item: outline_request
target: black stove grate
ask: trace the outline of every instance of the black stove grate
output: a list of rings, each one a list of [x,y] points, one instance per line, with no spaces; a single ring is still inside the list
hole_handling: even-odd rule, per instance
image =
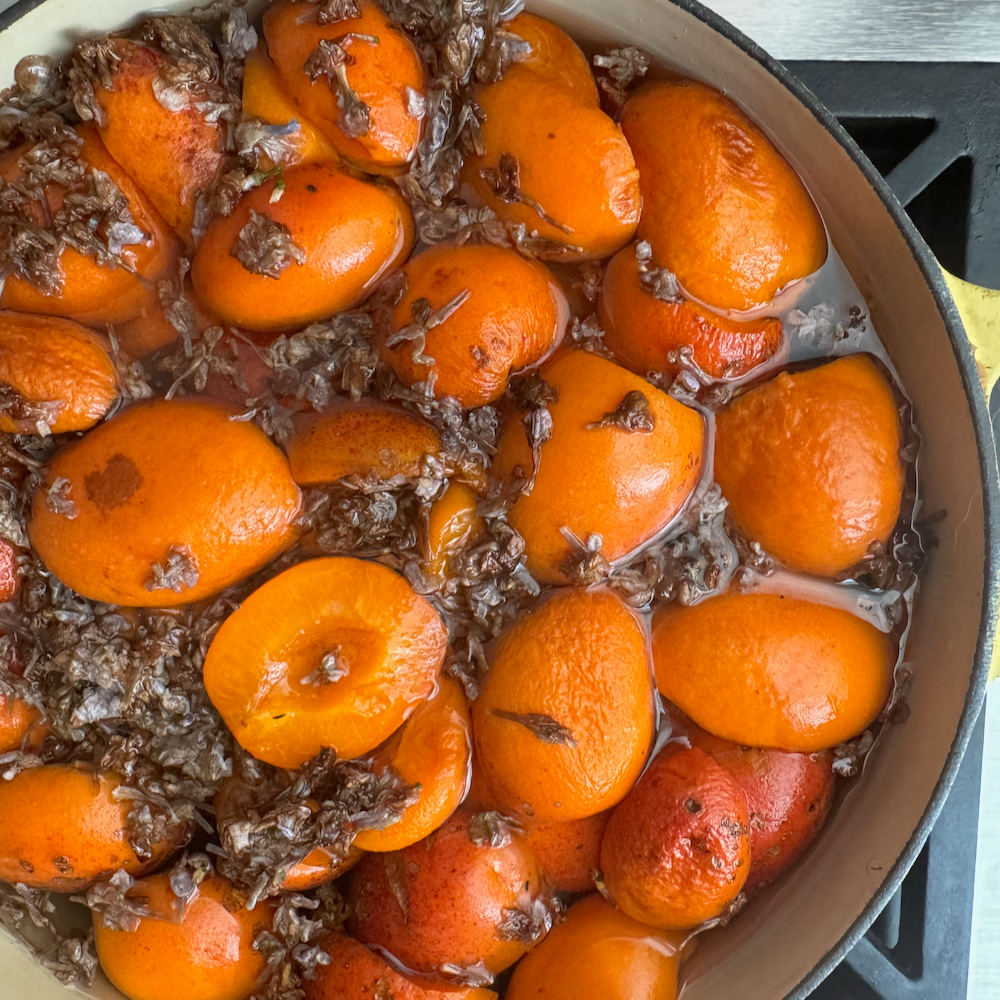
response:
[[[840,120],[883,175],[942,264],[955,275],[988,287],[1000,288],[1000,64],[827,62],[811,61],[786,64]],[[861,942],[812,995],[811,1000],[964,1000],[967,996],[984,727],[981,716],[945,808],[924,849],[899,890]],[[1000,393],[991,408],[995,416],[1000,407]]]

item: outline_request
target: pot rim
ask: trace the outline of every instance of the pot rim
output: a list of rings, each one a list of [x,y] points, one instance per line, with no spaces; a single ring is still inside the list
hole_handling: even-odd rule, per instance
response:
[[[774,77],[799,101],[842,147],[867,180],[906,241],[933,297],[944,322],[966,393],[977,446],[984,503],[985,558],[980,627],[973,667],[959,724],[941,774],[918,825],[874,896],[842,937],[783,1000],[805,1000],[856,945],[893,896],[922,849],[947,798],[984,701],[991,664],[1000,600],[1000,473],[988,404],[972,347],[937,260],[880,173],[837,119],[791,71],[735,26],[697,0],[669,0],[730,41]],[[0,14],[1,32],[47,0],[19,0]]]
[[[940,776],[921,819],[879,889],[839,941],[784,1000],[805,1000],[851,951],[885,907],[918,857],[945,803],[984,702],[991,665],[1000,601],[1000,475],[989,407],[972,347],[937,259],[877,169],[838,120],[792,72],[748,36],[698,0],[669,0],[729,40],[780,82],[840,144],[869,183],[905,239],[931,291],[946,328],[964,386],[977,445],[984,506],[984,581],[979,633],[973,667],[956,733]]]

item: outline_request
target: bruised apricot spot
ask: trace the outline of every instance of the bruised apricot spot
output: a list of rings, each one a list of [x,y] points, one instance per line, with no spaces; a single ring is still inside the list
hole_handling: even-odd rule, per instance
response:
[[[102,470],[89,473],[84,477],[84,485],[87,497],[102,511],[109,511],[127,502],[142,485],[143,480],[134,462],[126,456],[119,453],[110,457]]]

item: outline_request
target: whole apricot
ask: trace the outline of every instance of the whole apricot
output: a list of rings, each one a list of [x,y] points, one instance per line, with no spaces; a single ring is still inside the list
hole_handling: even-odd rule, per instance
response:
[[[656,679],[660,692],[698,724],[716,736],[747,746],[771,747],[809,754],[854,738],[878,716],[889,694],[895,657],[890,639],[868,622],[847,611],[782,595],[731,592],[690,607],[666,606],[654,615],[652,641]]]
[[[114,54],[107,83],[94,88],[95,121],[106,148],[136,182],[172,229],[191,245],[194,241],[193,231],[198,194],[211,190],[224,165],[222,121],[211,122],[196,106],[196,100],[180,104],[166,95],[162,102],[156,93],[172,60],[160,50],[125,38],[110,38],[107,43]]]
[[[100,878],[122,867],[134,876],[154,868],[182,843],[187,831],[177,827],[171,840],[154,845],[150,858],[139,858],[127,840],[127,822],[134,803],[130,798],[117,798],[114,791],[123,783],[119,774],[82,764],[49,764],[23,770],[11,779],[0,782],[0,879],[11,884],[22,883],[32,888],[66,893],[85,889]]]
[[[552,888],[559,892],[574,893],[592,890],[594,886],[593,873],[600,869],[600,846],[611,810],[580,819],[551,822],[529,822],[522,838],[537,861],[542,873]]]
[[[469,485],[451,479],[445,493],[431,505],[428,521],[428,556],[423,565],[424,572],[434,576],[441,576],[446,573],[452,555],[468,540],[473,540],[483,532],[485,522],[477,512],[479,498]]]
[[[192,282],[201,302],[211,312],[232,323],[255,330],[279,330],[307,324],[358,304],[387,269],[408,251],[412,223],[403,199],[386,188],[353,178],[331,163],[295,165],[284,172],[284,193],[274,201],[274,177],[242,196],[231,215],[217,217],[210,223],[192,261]]]
[[[333,747],[341,758],[354,758],[373,750],[396,730],[432,692],[444,658],[447,634],[439,613],[400,576],[381,564],[348,557],[329,557],[302,562],[271,579],[249,596],[218,630],[206,656],[203,671],[206,691],[237,741],[254,756],[278,767],[297,768],[325,747]]]
[[[475,968],[495,975],[518,960],[547,930],[550,920],[534,859],[519,841],[508,836],[494,838],[491,830],[481,829],[475,814],[461,808],[432,836],[397,852],[366,855],[347,878],[347,897],[352,907],[347,929],[362,943],[384,949],[405,967],[421,973],[440,975]]]
[[[37,490],[28,529],[33,548],[60,581],[90,599],[133,607],[159,607],[190,603],[218,592],[258,570],[293,542],[301,500],[283,455],[255,424],[230,419],[233,411],[204,400],[180,399],[133,405],[56,454],[48,465],[47,484]]]
[[[40,710],[22,698],[12,694],[0,694],[0,753],[22,749],[27,741],[33,737],[35,731],[45,728]]]
[[[111,928],[100,913],[94,912],[95,944],[101,967],[113,985],[131,1000],[246,1000],[267,967],[265,956],[253,947],[257,935],[271,928],[273,905],[261,902],[251,911],[246,908],[246,898],[229,881],[213,873],[199,883],[194,898],[186,904],[181,917],[168,872],[139,880],[125,895],[145,900],[149,915],[141,917],[135,930]]]
[[[644,288],[634,246],[628,246],[614,256],[606,269],[598,303],[598,318],[605,333],[604,342],[621,364],[640,375],[656,372],[675,375],[680,367],[669,355],[684,346],[691,347],[694,362],[712,378],[738,378],[774,356],[782,342],[782,322],[774,318],[738,322],[715,315],[686,300],[665,301]]]
[[[314,123],[343,157],[365,170],[377,172],[401,168],[413,158],[420,135],[423,114],[420,105],[426,86],[422,63],[413,41],[371,0],[355,0],[356,16],[331,19],[319,5],[280,0],[267,8],[262,22],[268,50],[295,105],[307,121]]]
[[[432,834],[460,805],[466,794],[471,774],[471,722],[468,703],[462,688],[453,678],[442,676],[438,682],[438,691],[417,707],[410,718],[374,755],[375,773],[394,772],[406,783],[419,786],[419,799],[403,811],[397,822],[383,829],[364,830],[355,837],[355,846],[366,851],[390,851],[402,849]]]
[[[543,582],[565,583],[574,548],[566,532],[583,543],[593,534],[600,535],[603,555],[611,562],[629,555],[663,530],[683,507],[700,480],[705,457],[706,431],[702,416],[630,372],[593,353],[572,350],[543,365],[540,375],[559,397],[547,404],[552,420],[551,436],[540,445],[537,469],[523,422],[512,419],[502,434],[492,469],[499,480],[519,470],[525,478],[536,472],[532,490],[516,499],[508,520],[525,539],[528,569]]]
[[[805,371],[783,373],[732,401],[716,415],[715,477],[729,503],[728,514],[738,530],[791,569],[834,577],[862,560],[874,545],[887,543],[898,520],[905,480],[901,451],[903,433],[892,387],[868,357],[854,354]]]
[[[564,921],[553,928],[545,940],[522,960],[515,970],[505,995],[506,1000],[675,1000],[681,942],[678,937],[636,921],[594,893],[575,903],[569,910]]]
[[[643,204],[637,235],[651,244],[654,264],[674,272],[686,293],[718,309],[744,310],[769,302],[781,288],[816,271],[827,258],[827,237],[820,215],[798,175],[762,132],[733,102],[709,86],[689,80],[644,83],[625,103],[620,121],[638,165]]]
[[[504,25],[504,30],[528,43],[529,51],[520,53],[517,63],[564,86],[578,91],[582,99],[595,100],[599,97],[596,83],[586,54],[568,34],[551,21],[528,12],[523,11]]]
[[[687,748],[662,751],[611,815],[601,845],[601,865],[605,885],[618,906],[629,916],[650,925],[670,929],[692,927],[719,916],[738,895],[746,880],[750,864],[749,817],[745,796],[733,777],[699,749]]]
[[[564,335],[569,312],[566,301],[549,271],[541,264],[526,259],[513,249],[469,244],[461,246],[436,246],[414,257],[402,268],[407,290],[390,315],[380,325],[381,356],[408,386],[433,376],[435,395],[456,397],[465,408],[480,406],[497,399],[505,390],[511,373],[537,364],[557,347]]]
[[[285,448],[293,478],[301,486],[328,484],[349,476],[370,477],[387,480],[397,477],[418,477],[421,473],[421,463],[425,456],[438,457],[441,449],[440,437],[433,426],[403,410],[385,405],[353,404],[344,403],[321,413],[311,412],[296,414],[293,419],[294,431]]]
[[[620,598],[607,589],[560,589],[499,636],[479,697],[473,703],[473,728],[477,762],[501,808],[544,821],[576,820],[604,811],[621,800],[641,773],[651,747],[654,733],[654,692],[644,628]]]

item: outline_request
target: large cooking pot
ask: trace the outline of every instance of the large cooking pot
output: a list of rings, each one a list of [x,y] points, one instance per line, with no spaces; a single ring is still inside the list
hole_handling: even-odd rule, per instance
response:
[[[707,935],[687,968],[686,1000],[775,1000],[805,997],[857,942],[895,890],[917,855],[947,795],[983,699],[993,653],[1000,574],[1000,488],[987,399],[1000,358],[1000,310],[993,295],[946,276],[875,169],[828,111],[792,76],[751,41],[693,0],[537,0],[528,7],[557,21],[577,37],[598,44],[633,42],[684,74],[701,79],[725,91],[765,128],[811,189],[834,243],[869,305],[874,322],[915,406],[923,441],[920,484],[926,511],[948,511],[919,592],[907,652],[914,674],[908,721],[888,730],[807,859],[782,882],[763,894],[727,929]],[[0,81],[10,81],[16,60],[26,53],[63,53],[76,38],[120,28],[151,7],[150,0],[23,0],[0,16]],[[0,937],[0,993],[12,1000],[61,1000],[68,994],[10,938]],[[110,999],[121,995],[101,979],[90,995]],[[156,9],[184,9],[193,0],[164,0]]]

